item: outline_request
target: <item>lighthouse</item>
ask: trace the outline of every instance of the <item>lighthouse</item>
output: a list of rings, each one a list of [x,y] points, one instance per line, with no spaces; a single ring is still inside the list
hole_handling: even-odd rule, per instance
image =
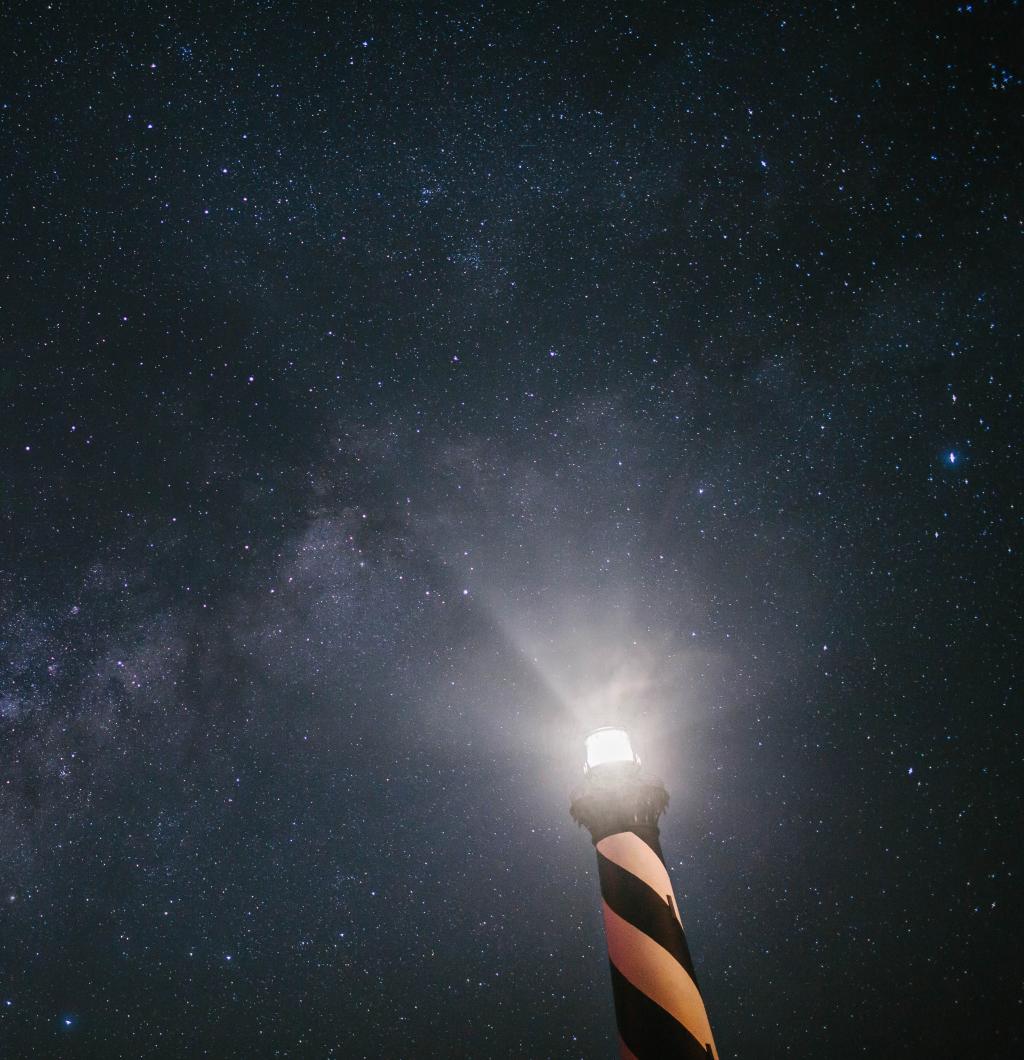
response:
[[[718,1055],[661,848],[658,821],[670,799],[662,782],[644,773],[625,730],[605,726],[586,737],[585,782],[572,799],[570,811],[574,820],[589,830],[596,852],[620,1049],[623,1060],[717,1060]]]

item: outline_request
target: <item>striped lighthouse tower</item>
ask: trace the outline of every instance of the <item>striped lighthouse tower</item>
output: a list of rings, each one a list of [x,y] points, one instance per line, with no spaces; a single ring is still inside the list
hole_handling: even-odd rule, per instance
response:
[[[587,737],[587,780],[571,802],[571,817],[590,831],[596,850],[615,1007],[622,1060],[707,1060],[718,1056],[659,841],[658,820],[669,800],[663,784],[643,774],[626,734],[622,729],[602,728]]]

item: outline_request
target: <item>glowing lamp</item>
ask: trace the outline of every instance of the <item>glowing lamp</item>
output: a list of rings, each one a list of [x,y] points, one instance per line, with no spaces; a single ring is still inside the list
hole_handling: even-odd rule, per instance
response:
[[[625,766],[626,765],[639,766],[639,759],[633,751],[628,734],[622,729],[614,727],[602,727],[590,733],[585,740],[586,761],[585,772],[589,774],[593,770],[599,767],[609,765]]]

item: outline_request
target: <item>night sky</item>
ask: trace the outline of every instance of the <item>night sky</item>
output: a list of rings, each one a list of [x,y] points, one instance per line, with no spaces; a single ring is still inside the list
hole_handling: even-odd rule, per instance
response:
[[[0,113],[0,1057],[614,1057],[617,1046],[593,847],[567,813],[589,727],[620,722],[671,794],[662,840],[722,1058],[1013,1057],[1022,1044],[1021,437],[1024,10],[1018,2],[840,3],[249,3],[13,3],[4,17]]]

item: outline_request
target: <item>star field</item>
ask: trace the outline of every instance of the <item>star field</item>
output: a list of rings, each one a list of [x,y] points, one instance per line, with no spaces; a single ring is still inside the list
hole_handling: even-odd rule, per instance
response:
[[[613,1057],[616,1038],[593,849],[567,813],[589,727],[622,723],[672,796],[661,838],[722,1057],[1016,1056],[1024,1039],[1020,972],[1021,658],[1022,17],[1018,1],[920,4],[293,4],[17,4],[2,17],[7,56],[0,79],[0,484],[0,1055],[7,1057]]]

